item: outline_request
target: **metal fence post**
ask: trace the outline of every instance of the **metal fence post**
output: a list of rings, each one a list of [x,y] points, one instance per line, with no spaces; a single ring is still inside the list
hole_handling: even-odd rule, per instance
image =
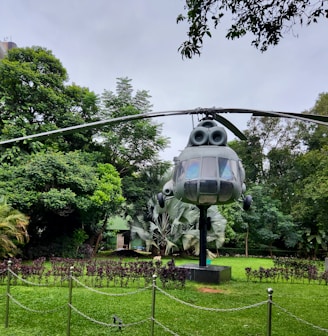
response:
[[[69,278],[69,289],[68,306],[68,314],[67,331],[67,336],[70,336],[70,329],[71,319],[71,315],[72,293],[72,283],[73,271],[74,267],[72,266],[70,267]]]
[[[152,300],[151,317],[151,325],[150,336],[153,336],[154,334],[154,328],[155,310],[155,306],[156,288],[156,279],[157,277],[154,273],[153,277],[152,288]]]
[[[268,288],[267,291],[268,295],[267,310],[267,336],[271,336],[272,324],[272,298],[273,290],[272,288]]]
[[[8,328],[9,322],[9,311],[10,295],[10,291],[11,273],[11,269],[12,261],[10,260],[8,260],[7,267],[7,283],[6,300],[6,306],[5,323],[5,328]]]

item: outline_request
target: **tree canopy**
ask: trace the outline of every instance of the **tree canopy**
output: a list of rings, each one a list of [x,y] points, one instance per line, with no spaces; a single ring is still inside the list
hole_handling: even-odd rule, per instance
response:
[[[147,211],[147,202],[154,192],[159,190],[160,179],[169,166],[169,162],[163,162],[159,156],[159,152],[165,148],[168,143],[168,139],[161,134],[162,129],[162,125],[154,121],[147,119],[141,119],[133,121],[110,125],[100,130],[99,135],[104,160],[116,167],[122,179],[122,183],[123,193],[126,200],[135,206],[129,208],[129,214],[133,217]],[[149,112],[151,108],[150,97],[149,93],[144,90],[137,90],[135,93],[130,78],[117,78],[116,91],[106,90],[102,93],[101,102],[100,117],[106,119]],[[133,208],[136,213],[130,213]]]
[[[327,223],[327,169],[327,127],[295,121],[287,121],[282,119],[264,118],[257,118],[249,122],[247,132],[248,140],[244,142],[234,141],[231,145],[242,160],[246,169],[248,192],[253,193],[253,203],[252,210],[247,214],[242,212],[236,207],[223,207],[223,212],[228,218],[228,236],[230,245],[240,246],[244,244],[244,235],[248,236],[250,245],[260,247],[260,244],[269,246],[282,247],[298,247],[302,253],[315,255],[320,251],[327,250],[328,246]],[[328,93],[321,93],[310,113],[326,115],[328,110]]]
[[[12,48],[8,54],[0,63],[0,129],[1,139],[9,139],[79,124],[96,120],[98,107],[97,103],[98,97],[86,88],[80,87],[74,84],[67,85],[68,76],[66,70],[58,59],[48,49],[37,47],[30,48]],[[73,150],[92,145],[92,136],[97,130],[90,130],[64,135],[59,135],[55,138],[40,139],[35,141],[20,142],[11,147],[0,149],[2,162],[13,162],[19,153],[34,153],[48,146],[53,146],[60,150]]]
[[[0,193],[8,196],[14,207],[21,210],[30,217],[29,233],[31,237],[29,245],[29,253],[42,253],[48,255],[58,253],[58,249],[71,248],[69,243],[65,246],[59,242],[67,242],[69,237],[73,237],[74,232],[79,229],[83,229],[91,237],[98,234],[99,227],[106,219],[109,213],[114,213],[118,211],[123,200],[121,188],[121,181],[115,168],[109,164],[94,164],[94,155],[78,152],[58,153],[42,153],[33,154],[28,160],[17,166],[13,166],[9,169],[0,169]]]
[[[30,217],[29,233],[31,238],[27,249],[30,257],[56,255],[74,256],[78,250],[78,246],[86,240],[97,249],[103,235],[108,228],[107,222],[110,217],[122,212],[121,206],[126,199],[125,211],[131,215],[140,214],[146,209],[147,197],[157,189],[158,176],[169,166],[160,160],[158,152],[166,147],[167,139],[161,135],[161,125],[148,120],[138,120],[109,126],[99,129],[90,129],[17,143],[13,146],[0,146],[0,194],[6,195],[13,206]],[[67,71],[51,51],[41,47],[31,48],[15,48],[9,51],[7,56],[0,61],[0,139],[7,139],[86,123],[105,118],[112,118],[123,115],[145,113],[149,112],[151,108],[148,91],[138,90],[135,94],[129,78],[118,78],[116,92],[105,90],[101,98],[86,88],[73,84],[67,84],[68,78]]]
[[[309,0],[286,0],[271,1],[263,0],[186,0],[185,9],[186,13],[180,14],[177,18],[177,22],[187,21],[188,25],[188,39],[182,43],[179,49],[183,57],[191,58],[195,55],[200,55],[205,37],[212,37],[211,31],[221,26],[224,17],[228,17],[232,22],[226,33],[226,38],[231,39],[241,38],[247,34],[253,34],[253,39],[251,44],[262,51],[266,51],[269,46],[278,44],[285,34],[293,30],[294,25],[309,25],[315,23],[321,18],[328,18],[328,0],[314,2]]]

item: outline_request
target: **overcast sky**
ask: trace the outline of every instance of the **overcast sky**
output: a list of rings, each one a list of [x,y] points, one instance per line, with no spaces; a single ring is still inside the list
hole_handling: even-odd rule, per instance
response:
[[[105,89],[115,91],[116,77],[130,77],[135,90],[146,90],[150,93],[154,111],[189,109],[200,107],[234,107],[295,112],[300,112],[312,108],[319,94],[328,91],[328,20],[321,20],[318,24],[304,28],[297,27],[292,34],[284,38],[279,45],[263,54],[250,45],[250,37],[235,41],[229,41],[224,38],[225,30],[221,29],[213,34],[213,38],[206,40],[201,57],[195,57],[191,60],[183,60],[177,49],[186,37],[187,27],[183,24],[176,24],[176,17],[183,12],[184,0],[0,0],[1,15],[0,24],[0,40],[14,41],[20,47],[41,46],[51,50],[67,70],[71,82],[86,87],[100,95]],[[171,138],[171,147],[161,156],[169,161],[186,145],[192,125],[191,117],[170,117],[157,120],[164,123],[163,134]],[[228,117],[242,129],[246,128],[248,117],[237,115]]]

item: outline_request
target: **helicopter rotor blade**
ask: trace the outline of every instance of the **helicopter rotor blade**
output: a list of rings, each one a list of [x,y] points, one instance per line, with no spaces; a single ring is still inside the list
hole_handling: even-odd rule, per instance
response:
[[[80,131],[90,129],[95,129],[100,128],[107,125],[121,122],[125,122],[133,120],[164,116],[171,115],[175,115],[173,110],[169,113],[165,112],[153,112],[145,114],[146,113],[124,116],[110,119],[106,119],[88,123],[78,125],[74,125],[69,127],[57,129],[49,131],[24,136],[6,140],[0,141],[0,145],[8,144],[16,142],[28,140],[36,138],[40,139],[50,137],[54,135],[61,134],[67,134],[72,133],[76,131]],[[184,113],[178,113],[182,111],[176,111],[179,115]]]
[[[6,140],[0,141],[0,145],[8,144],[16,142],[39,138],[44,138],[56,135],[57,134],[68,134],[76,131],[94,128],[100,128],[103,126],[116,123],[130,121],[140,119],[145,119],[181,115],[191,115],[200,114],[211,115],[215,117],[219,114],[230,113],[237,113],[250,114],[253,116],[261,116],[276,117],[291,118],[323,125],[328,126],[328,116],[284,112],[270,111],[263,111],[250,109],[230,108],[214,108],[199,108],[187,110],[152,112],[125,116],[111,119],[107,119],[68,127],[24,136]],[[220,116],[221,121],[217,120],[227,127],[236,135],[241,138],[245,137],[235,126],[226,119]]]
[[[250,109],[232,108],[213,108],[213,113],[235,113],[250,114],[256,117],[258,116],[263,117],[272,117],[289,118],[296,119],[307,122],[311,122],[322,125],[328,126],[328,116],[319,115],[302,113],[289,112],[273,111],[266,111]],[[207,112],[210,113],[212,112]]]
[[[233,124],[227,119],[217,113],[214,116],[215,120],[217,121],[228,129],[241,140],[247,140],[247,137]]]

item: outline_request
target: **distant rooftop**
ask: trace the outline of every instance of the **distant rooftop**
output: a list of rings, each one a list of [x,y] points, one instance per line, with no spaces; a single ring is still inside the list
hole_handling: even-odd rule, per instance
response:
[[[15,48],[17,47],[16,43],[9,41],[0,41],[0,59],[4,58],[7,53],[10,49]]]

